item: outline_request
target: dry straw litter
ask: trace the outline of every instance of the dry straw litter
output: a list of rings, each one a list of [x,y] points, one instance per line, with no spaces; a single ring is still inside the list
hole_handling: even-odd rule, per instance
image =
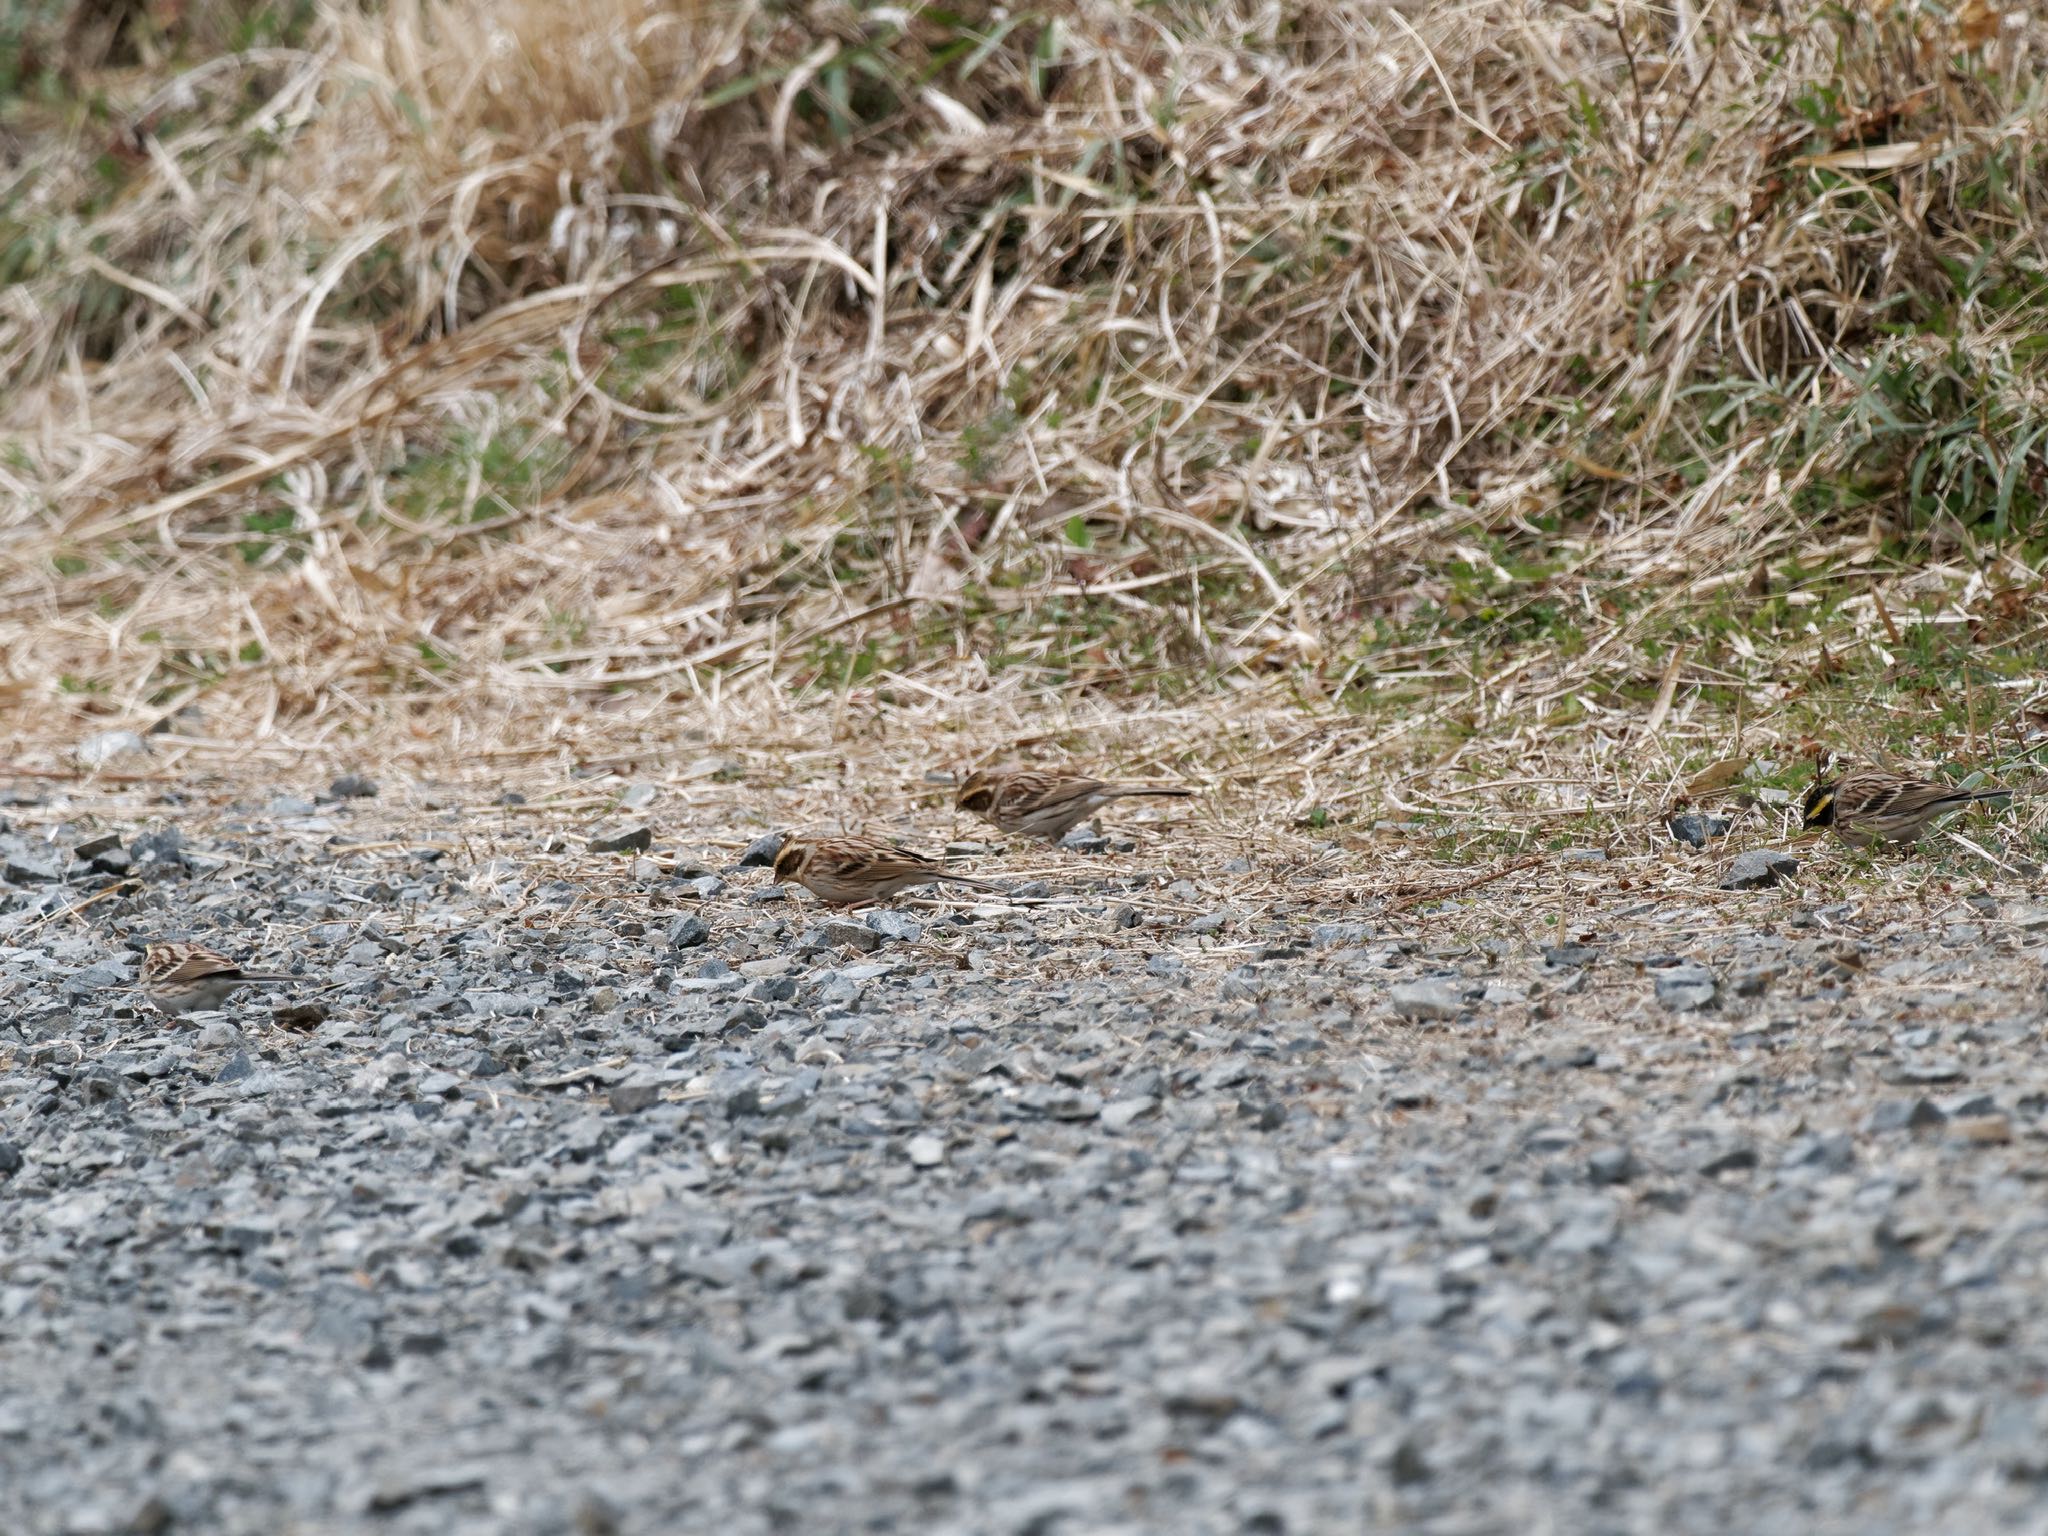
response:
[[[1929,632],[2023,639],[2041,469],[2038,21],[2017,7],[1654,5],[1214,3],[937,8],[527,0],[325,1],[293,7],[78,5],[40,37],[40,67],[103,111],[20,98],[0,134],[0,704],[20,762],[49,764],[86,731],[166,724],[180,762],[327,752],[499,773],[517,762],[657,755],[695,738],[781,744],[799,775],[876,753],[970,765],[1033,734],[1111,744],[1115,770],[1185,767],[1284,784],[1287,810],[1441,811],[1512,831],[1534,814],[1640,809],[1667,796],[1735,720],[1769,744],[1787,684]],[[2023,738],[2036,692],[1989,682],[1971,730]],[[1813,572],[1850,582],[1807,615]]]

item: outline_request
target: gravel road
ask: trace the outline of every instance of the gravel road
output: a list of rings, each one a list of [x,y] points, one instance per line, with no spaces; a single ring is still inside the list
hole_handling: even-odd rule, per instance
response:
[[[2048,912],[2017,887],[1968,885],[1909,910],[1862,901],[1869,877],[1592,907],[1562,936],[1511,884],[1376,920],[1328,868],[1246,868],[1256,902],[1149,874],[1142,853],[1081,856],[1033,902],[914,903],[838,917],[655,825],[652,850],[597,853],[545,816],[427,820],[362,801],[278,800],[219,816],[14,805],[0,840],[0,1530],[24,1533],[1016,1533],[1801,1533],[2048,1529],[2048,1219],[2041,1196],[2048,1074],[2041,1047]],[[192,938],[305,980],[175,1025],[126,988],[148,937]],[[1582,888],[1653,887],[1673,853],[1587,861]]]

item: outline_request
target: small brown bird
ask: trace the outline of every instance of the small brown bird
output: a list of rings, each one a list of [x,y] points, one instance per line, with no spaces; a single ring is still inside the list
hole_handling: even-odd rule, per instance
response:
[[[798,882],[826,903],[846,905],[876,902],[916,886],[942,882],[1000,894],[1002,886],[945,871],[934,859],[902,846],[860,835],[796,834],[784,843],[774,862],[772,877],[776,883]]]
[[[954,806],[983,818],[1002,831],[1038,837],[1056,843],[1075,826],[1115,799],[1143,796],[1186,797],[1194,793],[1190,789],[1114,783],[1075,774],[1029,769],[976,770],[959,788]]]
[[[1914,843],[1938,817],[1975,801],[2008,798],[2012,792],[2002,789],[1959,790],[1951,786],[1924,782],[1873,769],[1853,769],[1832,781],[1818,781],[1808,790],[1803,803],[1803,826],[1807,829],[1832,828],[1836,835],[1852,846],[1865,849],[1884,843]]]
[[[218,1008],[236,990],[244,985],[280,983],[302,979],[278,974],[244,972],[236,962],[203,946],[187,943],[157,943],[147,946],[139,978],[142,991],[160,1010],[173,1016]]]

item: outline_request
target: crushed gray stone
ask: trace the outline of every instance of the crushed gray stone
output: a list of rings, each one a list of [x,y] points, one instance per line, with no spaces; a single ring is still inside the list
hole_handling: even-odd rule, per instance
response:
[[[1668,818],[1666,826],[1674,839],[1694,848],[1704,848],[1709,841],[1726,836],[1733,826],[1730,818],[1694,813],[1682,813]]]
[[[749,844],[736,862],[739,868],[768,868],[772,867],[785,839],[782,833],[776,832],[762,835]]]
[[[633,823],[608,828],[592,834],[588,840],[588,849],[594,853],[643,852],[652,846],[654,830],[645,823]]]
[[[1428,980],[1398,984],[1389,989],[1389,1000],[1394,1011],[1404,1018],[1423,1020],[1448,1020],[1458,1018],[1466,1009],[1462,987],[1444,981]]]
[[[1696,1011],[1712,1006],[1718,994],[1718,980],[1710,969],[1696,965],[1677,965],[1653,972],[1656,999],[1665,1007],[1680,1012]]]
[[[0,1530],[495,1533],[833,1530],[1294,1532],[1563,1530],[1839,1536],[1876,1529],[2036,1530],[2048,1515],[2048,1418],[2033,1389],[2048,1340],[2036,1151],[2048,1121],[2048,947],[2018,885],[1931,914],[1914,903],[1588,905],[1567,920],[1507,893],[1385,916],[1305,879],[1276,904],[1091,859],[1045,877],[1045,907],[918,897],[851,914],[686,865],[653,880],[538,817],[511,817],[484,871],[393,808],[415,792],[328,806],[346,835],[311,830],[264,785],[222,827],[188,808],[10,805],[5,857],[53,859],[57,878],[0,890]],[[143,941],[187,936],[295,975],[184,1021],[161,1018],[130,987]],[[91,863],[123,848],[143,879],[55,922],[108,879]]]
[[[1739,854],[1729,865],[1721,882],[1722,889],[1736,890],[1759,889],[1789,881],[1798,873],[1799,863],[1796,857],[1778,850],[1752,849]]]

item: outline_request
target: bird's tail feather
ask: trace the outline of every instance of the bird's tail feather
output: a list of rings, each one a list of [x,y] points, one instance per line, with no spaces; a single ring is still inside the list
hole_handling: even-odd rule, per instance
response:
[[[955,884],[978,890],[1000,894],[1005,893],[1006,888],[993,882],[951,873],[939,873],[936,878],[947,883]]]
[[[2013,797],[2013,791],[2001,788],[1989,788],[1960,792],[1950,798],[1958,802],[1997,799],[2008,799]]]

